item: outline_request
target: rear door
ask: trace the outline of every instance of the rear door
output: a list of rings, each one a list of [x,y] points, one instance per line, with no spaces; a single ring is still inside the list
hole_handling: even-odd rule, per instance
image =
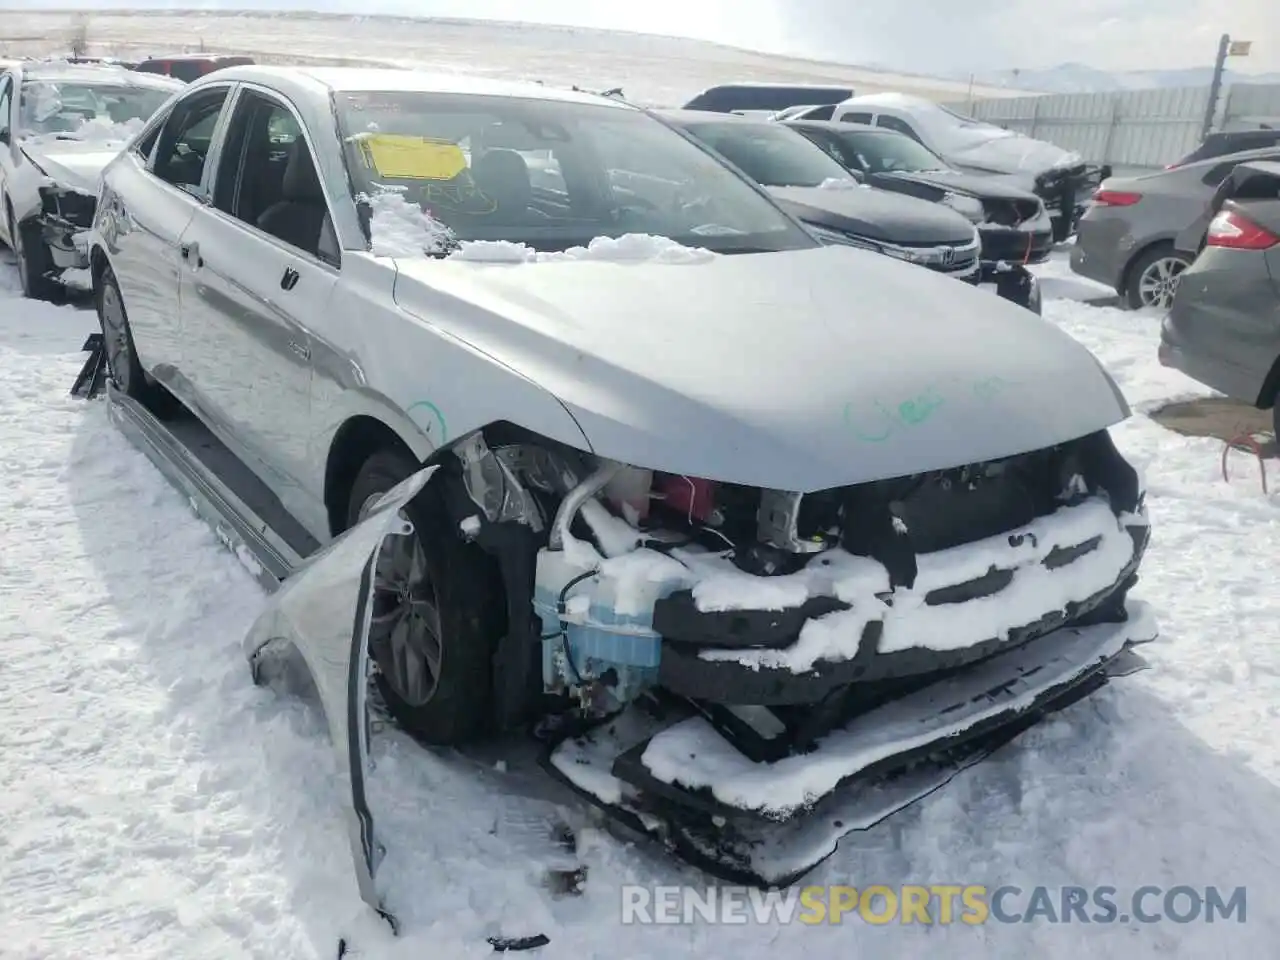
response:
[[[241,85],[219,150],[212,203],[199,209],[182,237],[182,307],[187,373],[197,388],[203,413],[228,445],[256,472],[297,518],[315,516],[317,506],[301,487],[310,435],[311,324],[321,321],[338,279],[341,260],[325,193],[315,172],[314,153],[295,107],[278,93],[250,84]]]
[[[229,83],[194,91],[176,102],[166,116],[157,119],[151,129],[109,167],[102,193],[98,221],[120,288],[139,356],[146,370],[185,399],[179,306],[180,274],[179,238],[197,211],[208,202],[211,181],[207,158],[232,88]]]

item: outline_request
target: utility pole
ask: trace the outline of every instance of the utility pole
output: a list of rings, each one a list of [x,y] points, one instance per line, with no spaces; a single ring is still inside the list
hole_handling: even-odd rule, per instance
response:
[[[1232,41],[1228,34],[1223,34],[1220,39],[1201,134],[1202,141],[1208,136],[1212,129],[1217,110],[1227,58],[1231,56],[1248,56],[1252,41]]]

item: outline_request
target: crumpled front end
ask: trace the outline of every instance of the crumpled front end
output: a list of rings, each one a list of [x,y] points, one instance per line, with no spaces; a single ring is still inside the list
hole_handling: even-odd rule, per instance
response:
[[[1083,439],[995,462],[805,495],[740,488],[615,465],[581,487],[556,519],[549,547],[539,552],[534,606],[540,618],[545,689],[574,698],[600,726],[558,742],[547,756],[548,769],[586,795],[643,826],[658,816],[661,835],[682,852],[717,874],[752,882],[779,883],[812,867],[809,827],[783,852],[778,835],[764,829],[839,807],[823,834],[821,860],[845,831],[867,825],[935,787],[1048,712],[1089,694],[1113,674],[1133,669],[1131,645],[1154,639],[1155,626],[1144,606],[1126,603],[1150,534],[1139,479],[1102,430]],[[908,770],[912,775],[886,794],[882,779]]]
[[[97,199],[95,195],[79,189],[50,181],[39,188],[40,211],[36,218],[40,226],[41,238],[49,250],[52,267],[57,274],[53,277],[68,285],[86,285],[76,283],[77,277],[72,271],[83,272],[89,268],[87,237],[93,222]]]

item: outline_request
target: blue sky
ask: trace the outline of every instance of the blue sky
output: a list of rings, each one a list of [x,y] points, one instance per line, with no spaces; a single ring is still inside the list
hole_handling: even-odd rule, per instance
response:
[[[277,8],[519,20],[683,35],[769,50],[928,73],[946,73],[978,69],[1037,68],[1073,61],[1111,70],[1211,65],[1220,34],[1256,41],[1251,57],[1233,61],[1231,67],[1249,72],[1280,70],[1280,0],[904,0],[613,0],[220,0],[0,0],[0,6],[27,10],[70,7]]]

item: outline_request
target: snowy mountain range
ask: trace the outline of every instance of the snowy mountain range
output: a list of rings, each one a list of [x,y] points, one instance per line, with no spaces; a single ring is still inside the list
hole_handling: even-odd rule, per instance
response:
[[[1165,88],[1208,85],[1212,79],[1212,67],[1112,72],[1097,69],[1081,63],[1066,63],[1051,68],[986,72],[974,75],[974,82],[982,85],[1014,88],[1043,93],[1082,93],[1137,89]],[[1253,74],[1226,70],[1223,83],[1280,83],[1280,73]]]

